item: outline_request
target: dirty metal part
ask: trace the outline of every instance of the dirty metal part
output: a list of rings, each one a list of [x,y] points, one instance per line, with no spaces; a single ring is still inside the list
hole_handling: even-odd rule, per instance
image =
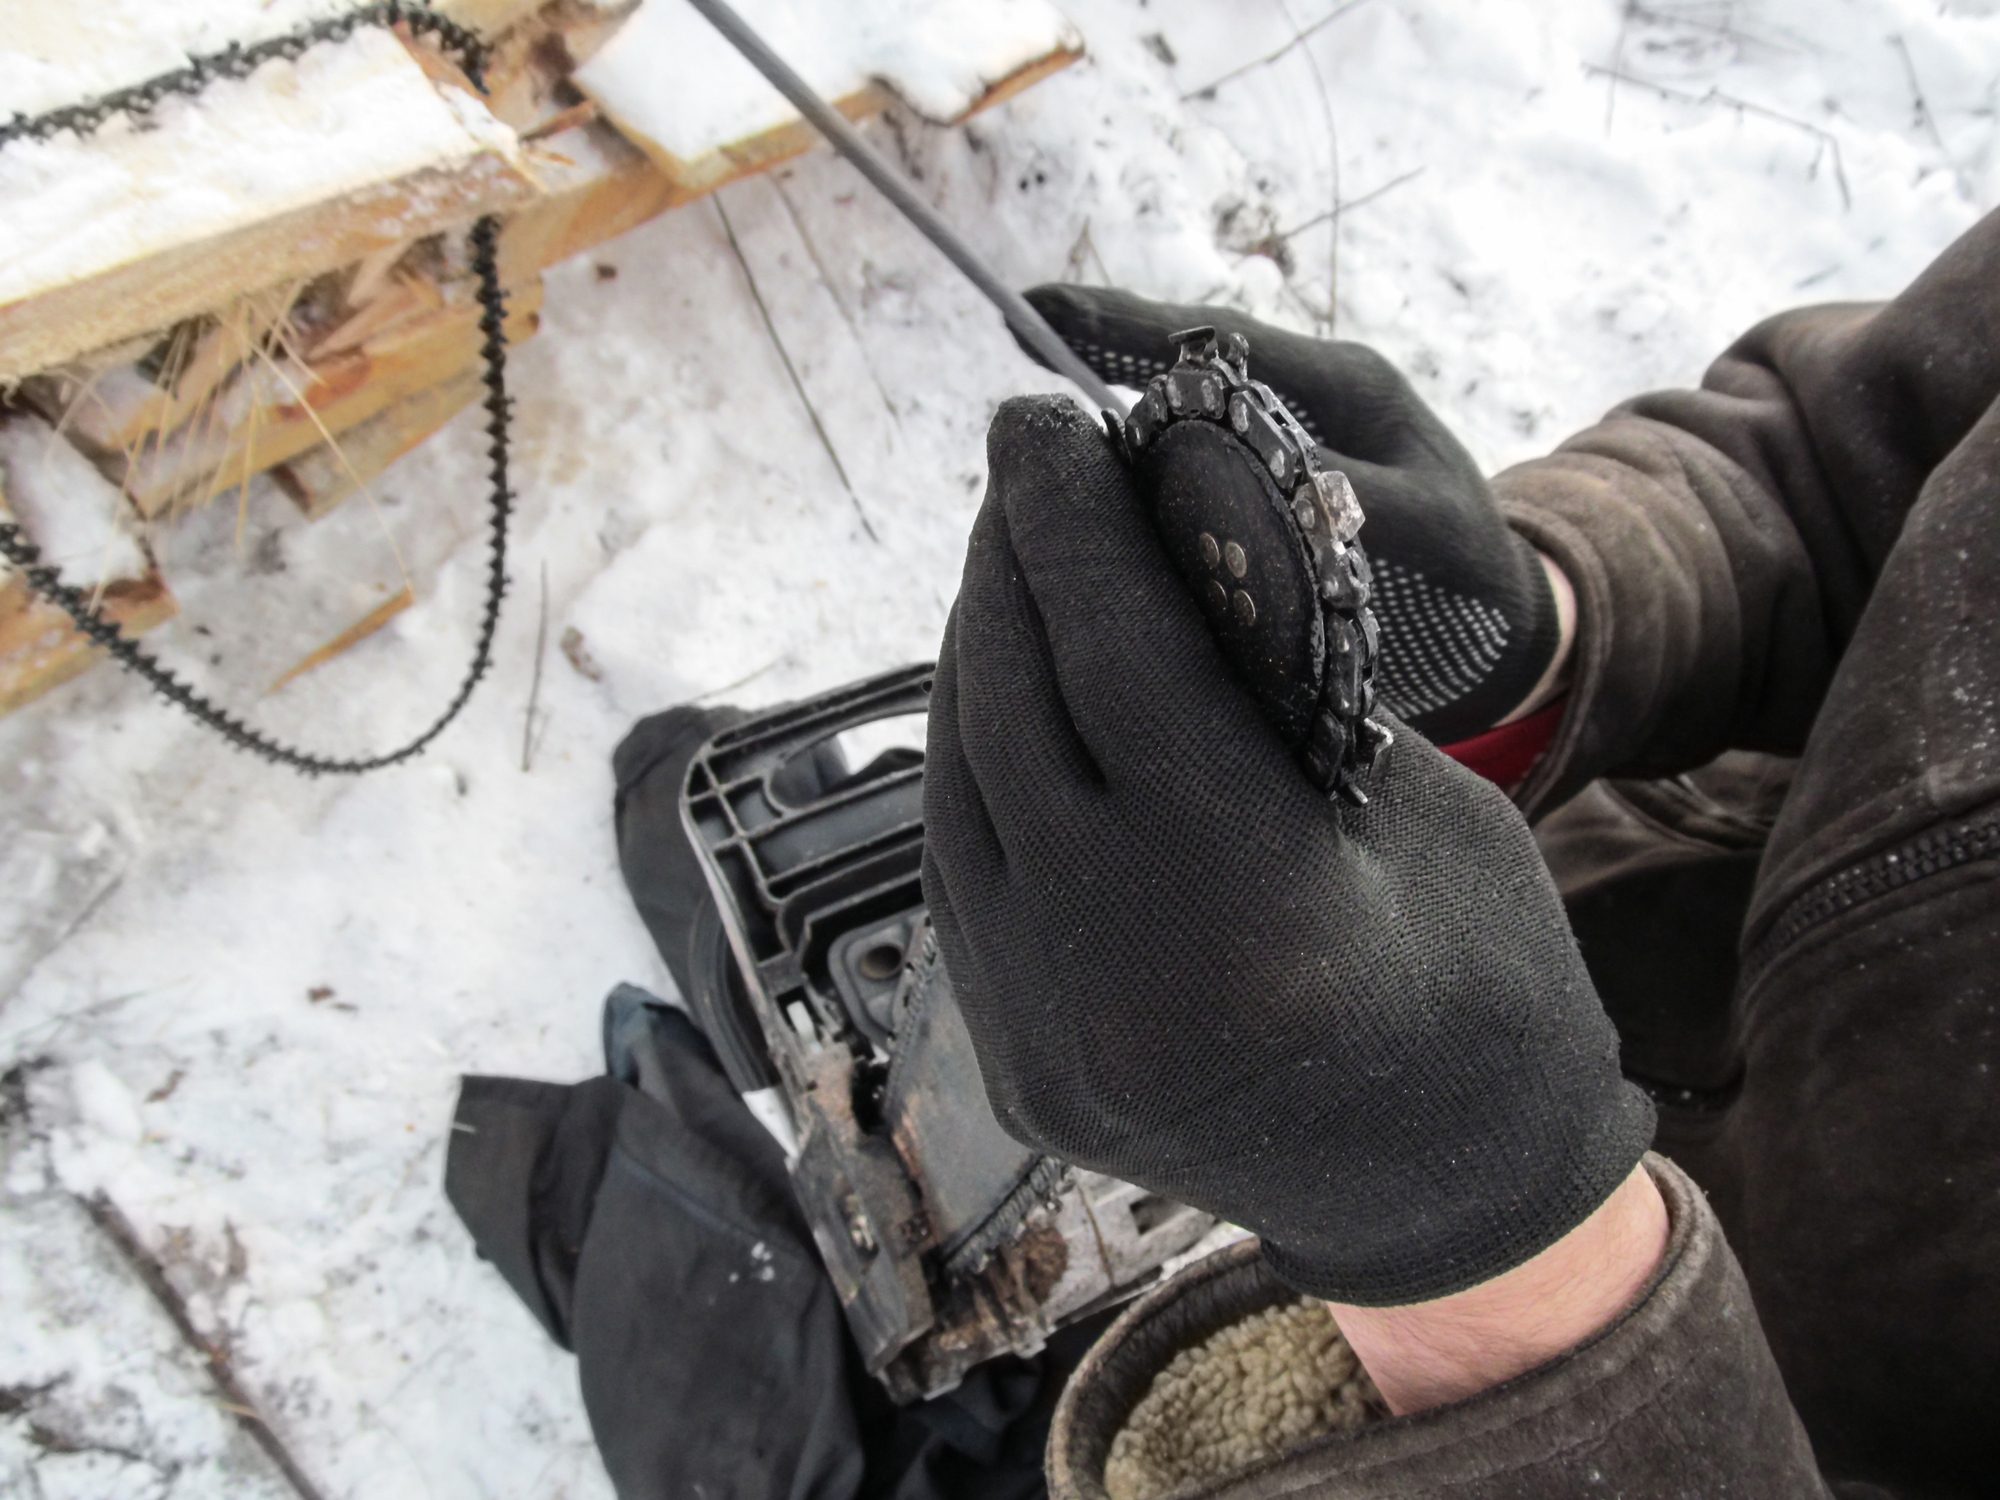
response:
[[[791,1181],[865,1362],[898,1401],[948,1391],[975,1365],[1002,1354],[1033,1354],[1056,1329],[1140,1291],[1212,1226],[1210,1216],[1039,1155],[1006,1136],[992,1115],[960,1010],[932,936],[920,889],[922,761],[914,752],[893,752],[806,795],[785,770],[861,724],[927,709],[931,668],[907,668],[739,722],[707,742],[691,762],[682,802],[683,824],[703,864],[739,983],[730,1006],[702,1014],[704,1027],[754,1025],[719,1047],[739,1088],[775,1078],[800,1140]]]
[[[1267,385],[1249,378],[1247,341],[1203,326],[1174,335],[1178,361],[1149,384],[1123,423],[1122,440],[1167,549],[1197,600],[1230,663],[1317,787],[1356,806],[1367,801],[1358,779],[1374,767],[1393,736],[1374,715],[1378,625],[1368,603],[1373,579],[1357,538],[1364,516],[1345,475],[1321,466],[1316,445]]]

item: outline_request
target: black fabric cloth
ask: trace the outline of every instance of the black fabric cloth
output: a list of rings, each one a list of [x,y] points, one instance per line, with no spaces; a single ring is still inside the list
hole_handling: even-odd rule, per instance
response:
[[[1080,357],[1107,381],[1140,387],[1174,359],[1172,333],[1205,323],[1248,340],[1251,374],[1271,386],[1320,446],[1324,461],[1348,474],[1365,513],[1364,543],[1374,571],[1373,607],[1381,624],[1378,692],[1391,711],[1440,745],[1485,732],[1526,700],[1555,656],[1560,633],[1552,588],[1532,548],[1508,527],[1476,462],[1388,360],[1362,343],[1311,338],[1263,324],[1225,307],[1159,304],[1122,291],[1056,284],[1033,288],[1025,295]]]
[[[708,1040],[685,1014],[635,987],[621,985],[604,1003],[605,1076],[570,1085],[470,1076],[463,1083],[446,1169],[446,1192],[478,1247],[554,1340],[575,1352],[585,1405],[604,1463],[622,1500],[783,1496],[831,1500],[1025,1500],[1045,1493],[1041,1459],[1053,1406],[1067,1375],[1108,1321],[1108,1314],[1064,1330],[1035,1358],[991,1361],[950,1394],[899,1409],[863,1367],[788,1181],[781,1151],[731,1087]],[[696,937],[720,938],[698,915],[713,904],[678,817],[681,782],[699,744],[744,716],[736,708],[680,706],[640,721],[614,754],[616,831],[628,888],[676,981],[699,985],[714,966]],[[846,768],[830,744],[790,769],[805,791],[836,784]]]
[[[1723,1014],[1692,994],[1675,1043],[1658,1021],[1634,1036],[1633,1064],[1698,1087],[1661,1107],[1658,1143],[1703,1186],[1740,1257],[1779,1367],[1828,1474],[1910,1496],[1992,1495],[2000,1463],[2000,1089],[2000,595],[2000,212],[1985,217],[1891,302],[1801,309],[1765,321],[1719,357],[1699,387],[1629,401],[1553,453],[1495,478],[1505,508],[1576,584],[1580,612],[1570,710],[1522,795],[1542,815],[1601,778],[1668,780],[1735,748],[1798,758],[1762,847],[1740,933],[1741,961]]]
[[[898,1409],[861,1366],[829,1280],[790,1192],[781,1151],[729,1086],[705,1040],[681,1012],[628,985],[606,1001],[608,1076],[569,1086],[474,1076],[463,1084],[447,1163],[446,1192],[478,1245],[554,1339],[576,1353],[584,1403],[607,1470],[622,1500],[693,1496],[908,1500],[1022,1500],[1043,1494],[1042,1453],[1053,1406],[1066,1376],[1104,1325],[1099,1318],[1064,1331],[1035,1359],[1001,1359],[975,1370],[955,1392]]]
[[[1574,684],[1561,731],[1524,791],[1633,1069],[1659,1088],[1658,1147],[1707,1192],[1712,1218],[1691,1192],[1667,1191],[1677,1241],[1707,1250],[1702,1274],[1681,1250],[1642,1303],[1584,1348],[1468,1401],[1304,1448],[1226,1490],[1245,1496],[1483,1500],[1556,1494],[1986,1498],[2000,1464],[2000,803],[2000,317],[2000,213],[1983,220],[1892,302],[1804,309],[1766,321],[1719,358],[1698,388],[1632,400],[1558,450],[1495,479],[1508,514],[1572,579],[1580,601]],[[1089,1495],[1093,1469],[1062,1457],[1105,1452],[1129,1394],[1212,1317],[1235,1267],[1210,1265],[1138,1309],[1079,1376],[1056,1437],[1057,1493]],[[1802,1452],[1787,1401],[1813,1444]]]
[[[1348,1304],[1402,1304],[1462,1290],[1527,1260],[1576,1226],[1634,1169],[1650,1138],[1653,1117],[1642,1093],[1619,1077],[1616,1036],[1597,1001],[1547,873],[1520,815],[1502,793],[1407,730],[1365,781],[1370,804],[1348,810],[1311,786],[1235,676],[1156,535],[1134,481],[1093,420],[1060,397],[1007,402],[989,432],[990,490],[975,525],[932,696],[925,780],[925,894],[998,1120],[1023,1143],[1255,1228],[1278,1272],[1303,1291]]]

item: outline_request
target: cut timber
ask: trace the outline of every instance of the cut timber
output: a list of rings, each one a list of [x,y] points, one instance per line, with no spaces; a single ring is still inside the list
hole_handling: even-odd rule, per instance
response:
[[[19,413],[0,423],[0,518],[16,521],[72,583],[88,590],[100,608],[129,634],[141,633],[175,614],[175,603],[146,552],[121,524],[122,503],[107,483],[41,421]],[[0,713],[19,706],[83,671],[99,654],[61,610],[36,598],[22,579],[0,562]]]
[[[33,596],[17,577],[0,586],[0,713],[10,712],[82,673],[98,659],[100,652],[76,630],[65,613]],[[141,579],[115,581],[93,596],[99,609],[128,636],[137,636],[172,618],[177,611],[176,602],[156,570]]]
[[[1083,55],[1080,37],[1057,12],[1038,0],[881,0],[864,15],[803,0],[740,0],[743,17],[827,100],[853,120],[868,117],[900,99],[926,119],[954,124],[1029,87]],[[625,134],[645,149],[684,196],[696,196],[800,154],[817,142],[816,132],[691,7],[668,0],[648,0],[621,31],[575,74],[575,82]],[[663,90],[658,81],[669,73],[703,78],[702,90]]]
[[[498,259],[503,284],[526,278],[634,228],[687,199],[651,160],[609,125],[593,121],[549,136],[541,141],[540,193],[534,202],[505,220],[499,242]]]
[[[431,436],[483,394],[483,369],[476,364],[438,384],[394,403],[377,415],[340,434],[337,446],[323,442],[297,457],[272,467],[271,478],[309,520],[319,518],[375,480],[399,458]]]
[[[66,369],[28,378],[20,387],[20,397],[89,452],[131,454],[150,443],[159,443],[188,421],[203,415],[221,388],[288,318],[293,300],[287,287],[243,295],[212,317],[183,322],[131,363],[106,364],[88,372]]]
[[[0,582],[0,713],[12,711],[82,673],[99,658],[100,652],[77,631],[63,611],[34,597],[19,577]],[[117,580],[92,595],[99,609],[129,637],[141,634],[173,617],[178,606],[156,569],[142,578]]]
[[[0,385],[215,308],[235,295],[293,283],[489,212],[519,206],[535,197],[531,167],[512,131],[492,118],[469,91],[433,77],[398,37],[366,30],[341,43],[309,49],[296,63],[272,61],[245,80],[216,83],[197,100],[163,105],[145,130],[118,123],[90,136],[20,141],[0,153],[0,274]]]
[[[544,5],[515,8],[523,12],[505,31],[493,26],[480,27],[481,33],[494,40],[486,74],[489,92],[485,100],[492,113],[527,138],[541,131],[547,122],[575,104],[578,96],[571,82],[572,72],[611,39],[640,0],[551,0]]]
[[[299,677],[327,663],[378,631],[413,603],[413,594],[406,584],[381,604],[288,669],[273,682],[269,692],[275,693]]]
[[[399,324],[356,347],[304,363],[266,355],[243,368],[203,420],[188,423],[168,441],[133,454],[97,454],[144,517],[154,518],[171,507],[201,503],[363,424],[399,402],[457,378],[480,363],[479,309],[469,282],[454,283],[445,306]],[[538,279],[510,289],[505,329],[509,344],[524,342],[538,327],[542,288]]]

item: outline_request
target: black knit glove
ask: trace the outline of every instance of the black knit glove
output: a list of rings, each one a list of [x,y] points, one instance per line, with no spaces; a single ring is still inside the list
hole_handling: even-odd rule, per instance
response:
[[[1366,781],[1370,805],[1346,810],[1315,791],[1233,677],[1101,429],[1066,400],[1010,400],[988,434],[990,480],[939,663],[928,728],[924,889],[995,1111],[1016,1139],[1255,1228],[1277,1270],[1300,1289],[1337,1301],[1386,1305],[1448,1294],[1523,1262],[1583,1220],[1633,1168],[1651,1136],[1651,1107],[1619,1074],[1616,1044],[1524,822],[1504,795],[1405,729]]]
[[[1375,572],[1374,610],[1383,627],[1378,691],[1385,705],[1436,743],[1449,744],[1489,729],[1526,700],[1555,655],[1560,638],[1553,593],[1532,547],[1506,525],[1475,462],[1390,363],[1366,345],[1302,337],[1257,322],[1225,308],[1158,304],[1118,291],[1049,284],[1026,295],[1085,362],[1109,382],[1136,387],[1171,365],[1173,332],[1206,323],[1248,339],[1253,373],[1271,386],[1354,487],[1367,519],[1361,539]]]

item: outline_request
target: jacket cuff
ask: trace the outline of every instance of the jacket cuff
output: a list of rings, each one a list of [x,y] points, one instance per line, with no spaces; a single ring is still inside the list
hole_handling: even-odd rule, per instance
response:
[[[1766,1345],[1744,1278],[1705,1199],[1685,1174],[1661,1157],[1645,1161],[1666,1202],[1673,1226],[1663,1264],[1636,1305],[1595,1338],[1546,1365],[1458,1404],[1311,1438],[1231,1477],[1117,1500],[1166,1500],[1166,1496],[1261,1497],[1299,1494],[1345,1500],[1394,1495],[1399,1500],[1515,1500],[1523,1495],[1602,1493],[1642,1500],[1711,1493],[1823,1500],[1827,1492]],[[1247,1245],[1212,1256],[1141,1300],[1121,1317],[1079,1368],[1059,1406],[1050,1438],[1049,1479],[1056,1500],[1112,1500],[1104,1478],[1114,1442],[1158,1373],[1174,1355],[1292,1296]]]

